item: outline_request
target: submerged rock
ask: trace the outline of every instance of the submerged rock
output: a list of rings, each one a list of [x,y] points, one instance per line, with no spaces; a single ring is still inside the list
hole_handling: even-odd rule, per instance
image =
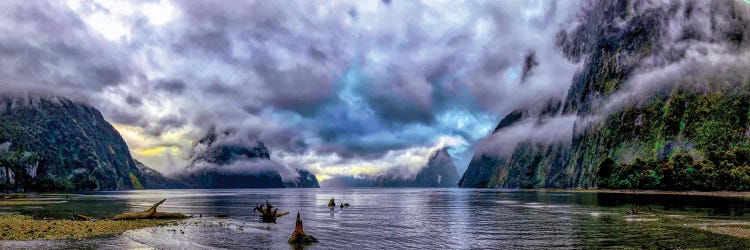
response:
[[[293,232],[288,241],[289,244],[298,245],[307,245],[311,244],[316,243],[319,241],[314,237],[305,233],[303,229],[303,224],[300,215],[299,211],[296,218],[296,223],[295,228]]]
[[[337,206],[335,205],[335,201],[332,197],[332,199],[330,199],[328,203],[328,207],[333,207]]]

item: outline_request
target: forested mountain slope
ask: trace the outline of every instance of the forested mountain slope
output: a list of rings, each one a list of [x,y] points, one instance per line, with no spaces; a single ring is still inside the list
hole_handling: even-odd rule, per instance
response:
[[[549,109],[531,114],[522,108],[504,118],[490,138],[524,121],[544,122],[555,117],[575,117],[570,140],[550,144],[523,142],[515,145],[511,153],[479,151],[460,181],[461,187],[535,188],[539,187],[574,188],[604,187],[609,188],[690,190],[748,190],[750,186],[748,139],[750,108],[750,9],[747,3],[740,1],[590,1],[583,9],[575,29],[560,31],[556,46],[571,60],[583,64],[573,79],[567,97],[563,100],[553,100]]]

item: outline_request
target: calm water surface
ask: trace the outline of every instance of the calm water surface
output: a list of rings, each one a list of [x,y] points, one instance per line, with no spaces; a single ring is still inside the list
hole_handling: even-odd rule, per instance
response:
[[[291,249],[286,242],[294,227],[294,215],[300,211],[307,231],[321,242],[305,249],[495,249],[524,248],[528,249],[551,248],[589,249],[610,248],[688,248],[703,247],[750,248],[750,242],[731,237],[709,233],[698,229],[703,224],[748,222],[748,198],[732,198],[664,195],[643,195],[455,189],[253,189],[249,190],[152,190],[113,192],[100,192],[72,195],[59,204],[9,207],[0,208],[0,213],[19,213],[32,215],[38,218],[66,218],[75,213],[84,213],[99,218],[127,211],[141,211],[162,198],[168,199],[159,207],[160,211],[181,212],[195,216],[180,225],[133,230],[123,234],[80,241],[48,241],[0,242],[2,248],[113,248],[205,249],[224,248],[267,249]],[[267,200],[282,211],[290,211],[290,215],[279,218],[276,224],[262,224],[252,210],[254,206]],[[352,207],[330,209],[326,205],[331,197]],[[627,216],[627,212],[636,207],[641,211],[657,216]],[[230,218],[214,218],[214,214],[228,214]]]

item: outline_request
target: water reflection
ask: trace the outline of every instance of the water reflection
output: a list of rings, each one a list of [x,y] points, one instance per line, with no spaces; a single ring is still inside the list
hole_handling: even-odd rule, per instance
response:
[[[264,189],[260,190],[158,190],[88,193],[74,196],[62,203],[37,207],[25,206],[6,208],[12,211],[46,217],[64,217],[84,211],[98,217],[129,211],[141,211],[162,198],[168,198],[159,210],[187,213],[196,216],[177,226],[153,228],[130,231],[122,235],[74,242],[4,242],[3,246],[41,248],[84,248],[91,247],[114,248],[134,248],[151,247],[169,249],[229,247],[236,248],[289,249],[286,241],[294,226],[294,216],[299,210],[305,223],[305,231],[322,241],[307,249],[374,249],[415,248],[419,249],[456,248],[519,248],[536,249],[540,248],[667,247],[700,247],[725,246],[743,248],[750,247],[746,241],[683,227],[688,220],[662,216],[655,219],[626,216],[626,212],[635,206],[656,211],[661,214],[681,214],[691,219],[746,220],[747,199],[691,196],[540,192],[462,189]],[[267,200],[281,211],[289,211],[290,215],[278,219],[276,224],[262,224],[252,208]],[[352,206],[344,208],[328,208],[327,203],[333,197],[338,204],[345,202]],[[214,218],[214,214],[227,214],[230,218]]]

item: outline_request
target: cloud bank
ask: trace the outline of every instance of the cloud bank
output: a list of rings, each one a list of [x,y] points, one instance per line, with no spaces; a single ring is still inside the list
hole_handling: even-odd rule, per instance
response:
[[[168,172],[182,169],[193,142],[210,129],[232,129],[238,137],[226,140],[251,143],[261,140],[272,150],[272,159],[286,165],[310,169],[321,175],[352,174],[420,164],[428,159],[430,149],[449,144],[460,172],[468,165],[476,141],[491,133],[499,118],[521,106],[538,113],[547,101],[564,99],[578,65],[566,59],[555,45],[557,32],[574,24],[580,1],[290,1],[172,1],[164,0],[119,2],[74,0],[66,1],[3,1],[0,9],[0,58],[0,90],[5,93],[58,95],[90,104],[100,110],[125,138],[136,158],[156,169]]]
[[[519,143],[554,144],[568,145],[573,137],[585,131],[586,127],[629,105],[637,105],[660,93],[668,93],[677,87],[691,88],[703,93],[737,87],[750,81],[750,5],[745,1],[703,1],[685,0],[681,1],[587,1],[582,4],[581,10],[572,26],[558,33],[558,46],[571,61],[582,61],[590,65],[614,62],[604,76],[597,75],[592,79],[587,79],[590,68],[583,67],[572,82],[578,89],[572,89],[563,109],[552,109],[538,114],[528,109],[521,119],[510,126],[500,129],[479,143],[477,152],[492,155],[509,156]],[[606,81],[608,76],[624,82],[610,93],[594,91],[587,81]],[[611,57],[598,61],[590,61],[596,57],[601,58],[604,50],[618,49],[606,55]],[[527,65],[535,65],[533,58],[528,60]],[[577,99],[583,93],[590,95]]]

